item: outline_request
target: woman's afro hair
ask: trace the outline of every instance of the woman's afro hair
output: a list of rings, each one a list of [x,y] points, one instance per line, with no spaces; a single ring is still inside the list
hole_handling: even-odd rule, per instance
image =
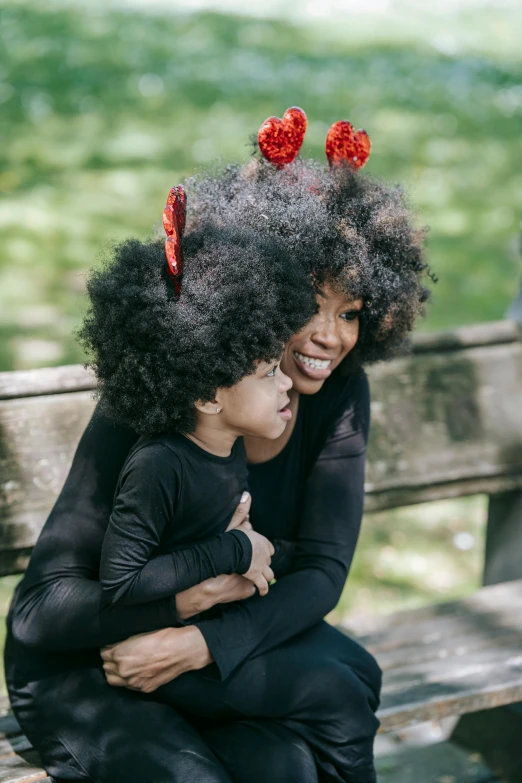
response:
[[[132,239],[115,246],[101,268],[92,272],[88,281],[90,305],[79,334],[98,378],[102,406],[110,418],[145,434],[160,432],[191,432],[195,426],[194,402],[211,401],[219,387],[231,387],[256,369],[257,362],[277,360],[291,335],[302,328],[316,311],[315,294],[310,279],[302,264],[276,236],[242,225],[217,226],[210,220],[200,220],[183,238],[185,264],[181,293],[178,299],[167,275],[163,241],[142,242]]]
[[[409,345],[407,338],[418,316],[424,314],[424,305],[430,293],[423,283],[426,276],[436,281],[424,259],[423,249],[425,232],[414,227],[412,213],[401,187],[392,187],[347,167],[336,167],[330,170],[313,161],[299,159],[280,171],[265,160],[252,160],[247,166],[229,166],[223,171],[192,178],[187,184],[189,194],[189,225],[194,227],[210,218],[219,225],[247,227],[257,233],[282,239],[291,253],[297,252],[313,278],[318,291],[326,284],[354,299],[363,298],[364,305],[360,320],[359,340],[346,361],[346,369],[389,358],[406,351]]]

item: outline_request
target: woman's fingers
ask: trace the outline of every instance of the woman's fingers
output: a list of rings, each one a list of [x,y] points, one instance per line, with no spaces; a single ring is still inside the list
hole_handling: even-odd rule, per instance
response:
[[[269,583],[274,579],[274,573],[272,569],[268,566],[264,568],[263,575],[266,580],[268,584]]]
[[[248,516],[251,504],[251,497],[248,492],[244,492],[242,496],[241,501],[238,505],[227,528],[227,531],[238,528],[245,520]]]
[[[256,575],[254,582],[255,586],[257,587],[258,591],[261,596],[265,596],[269,590],[269,586],[267,581],[265,577],[261,575]]]
[[[126,682],[116,675],[111,673],[107,674],[106,672],[106,679],[109,685],[116,687],[128,687]]]

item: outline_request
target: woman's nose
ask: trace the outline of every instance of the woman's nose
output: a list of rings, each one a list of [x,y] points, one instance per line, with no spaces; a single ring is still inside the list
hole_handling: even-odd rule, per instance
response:
[[[322,318],[317,320],[317,323],[312,335],[312,341],[328,349],[332,349],[338,347],[340,343],[340,336],[335,326],[334,322],[327,318]]]

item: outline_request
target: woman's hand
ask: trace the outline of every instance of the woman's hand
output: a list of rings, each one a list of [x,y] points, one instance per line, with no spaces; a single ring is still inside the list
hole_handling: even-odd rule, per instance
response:
[[[210,652],[203,636],[196,626],[189,626],[182,628],[169,628],[146,634],[136,635],[122,642],[102,649],[103,666],[108,683],[113,686],[149,693],[187,671],[201,669],[213,662]]]

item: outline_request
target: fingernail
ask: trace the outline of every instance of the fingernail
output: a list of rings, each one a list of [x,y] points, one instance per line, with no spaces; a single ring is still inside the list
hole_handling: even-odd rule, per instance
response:
[[[248,499],[250,495],[249,496],[249,492],[245,491],[242,495],[240,501],[242,503],[246,502]]]

